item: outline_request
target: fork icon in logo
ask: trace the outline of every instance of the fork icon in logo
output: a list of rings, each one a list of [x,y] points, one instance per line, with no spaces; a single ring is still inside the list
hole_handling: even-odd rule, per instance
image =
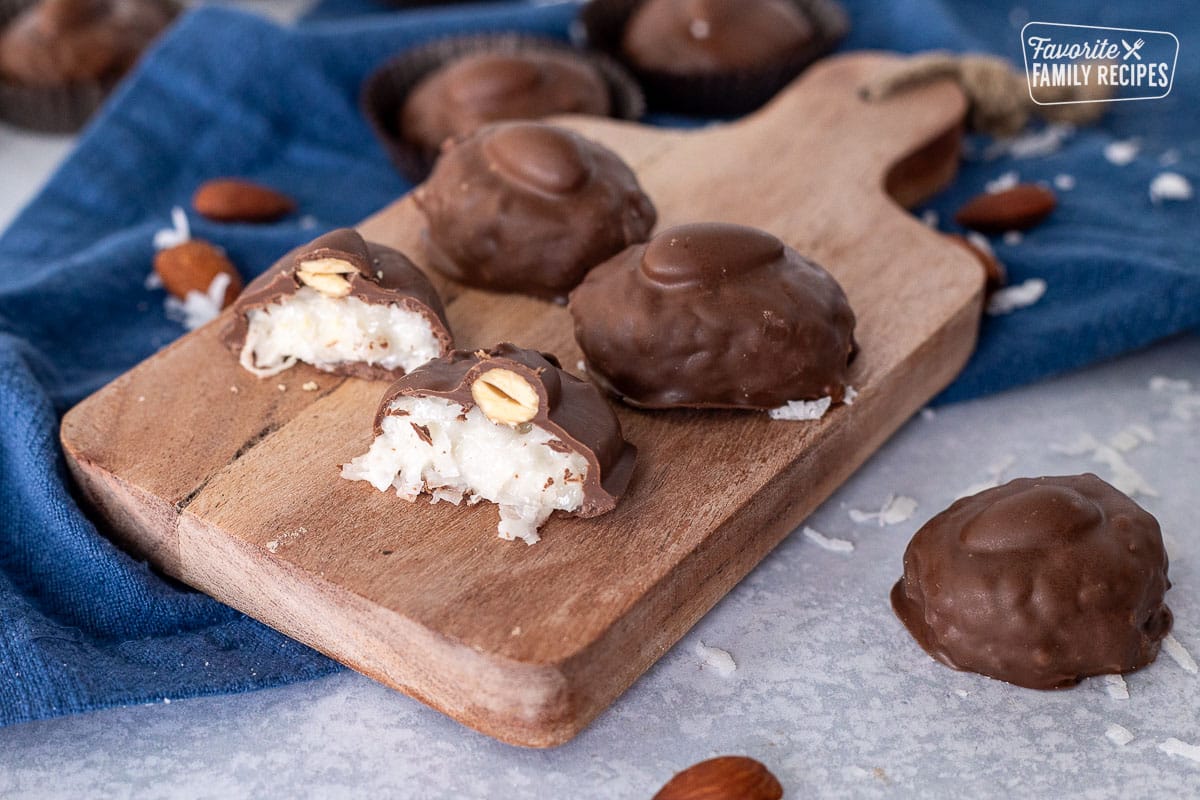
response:
[[[1127,61],[1131,56],[1141,61],[1142,57],[1138,51],[1144,46],[1145,41],[1139,37],[1131,46],[1126,40],[1121,39],[1121,43],[1126,51],[1123,56],[1123,60]]]

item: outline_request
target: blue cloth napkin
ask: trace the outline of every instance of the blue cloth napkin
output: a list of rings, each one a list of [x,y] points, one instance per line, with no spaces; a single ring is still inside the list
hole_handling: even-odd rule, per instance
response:
[[[83,136],[76,151],[0,239],[0,725],[110,706],[251,689],[313,677],[338,669],[330,660],[199,594],[163,578],[110,545],[76,503],[57,443],[58,419],[67,408],[183,333],[163,312],[162,293],[143,286],[152,261],[151,237],[202,180],[215,175],[240,174],[282,187],[299,200],[301,212],[273,226],[216,225],[192,219],[196,234],[221,244],[250,278],[286,250],[326,229],[358,221],[406,191],[355,109],[358,88],[365,73],[399,49],[434,37],[463,31],[517,29],[565,37],[575,6],[495,3],[351,17],[285,30],[237,11],[209,9],[187,14],[145,60]],[[1037,306],[984,322],[980,351],[944,399],[980,395],[1103,358],[1200,324],[1197,209],[1196,201],[1153,206],[1146,192],[1162,154],[1173,147],[1181,157],[1174,169],[1198,183],[1200,85],[1197,55],[1185,46],[1196,41],[1198,11],[1111,5],[1089,17],[1064,0],[1038,12],[1049,20],[1175,30],[1185,44],[1173,95],[1165,101],[1119,104],[1100,127],[1078,132],[1059,152],[1043,158],[968,162],[954,188],[932,205],[946,220],[958,203],[1010,168],[1035,181],[1070,173],[1077,181],[1052,219],[1016,245],[995,244],[1015,281],[1042,276],[1050,288]],[[855,28],[846,47],[988,49],[1019,60],[1018,24],[991,3],[916,1],[881,4],[849,2]],[[1141,157],[1117,168],[1101,157],[1106,142],[1141,136]],[[327,0],[317,16],[365,10],[368,0]]]

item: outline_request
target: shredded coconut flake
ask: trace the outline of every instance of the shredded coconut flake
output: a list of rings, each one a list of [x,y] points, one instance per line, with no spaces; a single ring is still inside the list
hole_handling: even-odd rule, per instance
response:
[[[190,241],[190,228],[186,213],[183,208],[176,206],[171,210],[172,227],[155,232],[153,239],[153,245],[156,250],[165,250]]]
[[[1172,402],[1171,414],[1176,418],[1188,422],[1192,421],[1197,413],[1200,412],[1200,394],[1188,394],[1175,397]]]
[[[1150,390],[1155,392],[1172,393],[1186,393],[1191,391],[1192,385],[1187,379],[1175,379],[1164,376],[1153,376],[1150,380],[1148,385]]]
[[[314,381],[308,381],[301,386],[301,389],[306,392],[315,392],[319,390],[319,385]]]
[[[917,501],[911,497],[891,495],[879,511],[867,512],[853,508],[848,512],[852,521],[858,524],[874,521],[881,527],[898,524],[911,518],[918,507]]]
[[[852,542],[843,539],[827,537],[818,531],[806,525],[803,529],[803,533],[806,537],[823,549],[834,552],[847,553],[853,552],[854,546]]]
[[[1191,674],[1198,674],[1198,667],[1196,662],[1191,655],[1177,639],[1173,635],[1168,634],[1163,641],[1162,646],[1168,655],[1185,671]]]
[[[1061,191],[1069,191],[1074,189],[1076,185],[1076,181],[1075,177],[1069,174],[1059,174],[1054,177],[1053,183],[1054,187]]]
[[[994,251],[988,238],[981,234],[975,231],[969,231],[965,238],[978,249],[989,255],[994,255]]]
[[[998,193],[1014,187],[1019,183],[1019,174],[1015,171],[1009,171],[1002,174],[993,180],[985,183],[985,191],[988,193]]]
[[[849,406],[853,405],[859,396],[859,393],[853,386],[847,385],[844,388],[843,404]]]
[[[1034,305],[1042,298],[1048,286],[1042,278],[1031,278],[1019,284],[1000,289],[993,293],[988,302],[986,312],[993,316],[1006,315],[1014,311]]]
[[[190,290],[182,301],[172,296],[166,297],[164,304],[166,317],[180,323],[188,330],[194,330],[215,319],[219,316],[223,306],[226,293],[232,277],[225,273],[219,273],[215,277],[205,293]]]
[[[1152,181],[1149,188],[1149,194],[1153,203],[1159,204],[1165,201],[1185,201],[1191,199],[1193,195],[1193,189],[1189,180],[1182,175],[1172,172],[1163,172],[1156,176]]]
[[[1128,700],[1130,697],[1127,684],[1121,675],[1117,674],[1103,675],[1103,683],[1106,691],[1110,698],[1117,700]]]
[[[984,157],[989,160],[1008,155],[1018,159],[1030,158],[1050,155],[1061,149],[1062,144],[1073,135],[1075,129],[1073,125],[1064,123],[1048,125],[1041,129],[1013,138],[997,140],[990,145],[984,153]]]
[[[768,411],[771,420],[792,421],[808,421],[821,419],[831,406],[833,400],[829,397],[824,397],[817,400],[811,401],[798,400],[789,402],[785,405]]]
[[[1127,426],[1109,439],[1109,445],[1122,453],[1130,452],[1145,443],[1151,443],[1156,440],[1155,433],[1145,425],[1135,423]]]
[[[922,213],[921,220],[926,226],[936,229],[939,223],[939,215],[937,211],[933,209],[927,209]]]
[[[1110,724],[1105,731],[1105,737],[1115,745],[1122,747],[1134,740],[1135,736],[1126,728],[1118,724]]]
[[[1169,755],[1182,757],[1188,760],[1195,762],[1200,763],[1200,746],[1191,745],[1173,737],[1170,737],[1158,745],[1159,750]]]
[[[988,468],[988,479],[970,486],[957,495],[955,499],[968,497],[998,486],[1004,473],[1016,463],[1016,456],[1009,454],[1004,456]]]
[[[732,674],[737,668],[736,663],[729,652],[720,648],[708,646],[702,640],[696,644],[695,651],[702,661],[702,668],[706,667],[713,670],[722,677],[726,677]]]
[[[1140,150],[1137,140],[1130,139],[1112,142],[1105,146],[1103,153],[1106,160],[1117,166],[1124,166],[1132,162],[1137,156]]]
[[[1092,461],[1108,466],[1111,470],[1108,480],[1117,489],[1131,496],[1139,495],[1157,497],[1158,493],[1133,466],[1127,462],[1121,452],[1115,446],[1099,442],[1093,435],[1085,433],[1075,441],[1067,444],[1051,444],[1050,449],[1054,452],[1069,456],[1081,456],[1090,453]]]

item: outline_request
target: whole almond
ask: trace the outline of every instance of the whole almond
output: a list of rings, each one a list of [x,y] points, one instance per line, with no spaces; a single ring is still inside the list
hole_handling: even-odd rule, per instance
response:
[[[988,289],[1002,288],[1007,282],[1007,272],[1003,264],[989,251],[981,247],[966,237],[955,234],[945,234],[948,239],[957,244],[972,254],[978,261],[983,268],[986,276]]]
[[[964,227],[986,233],[1000,233],[1012,230],[1024,231],[1042,222],[1055,209],[1057,202],[1055,194],[1048,188],[1035,184],[1019,184],[1006,190],[978,195],[963,205],[955,215],[955,220]]]
[[[171,295],[183,300],[190,291],[206,293],[214,280],[220,274],[227,274],[231,279],[224,298],[223,308],[231,304],[242,290],[242,279],[234,266],[221,249],[204,240],[192,240],[158,252],[154,260],[154,269],[162,281],[164,287]]]
[[[782,786],[763,764],[751,758],[738,756],[723,756],[698,763],[677,774],[654,796],[653,800],[779,800],[784,795]]]
[[[293,212],[297,206],[291,198],[271,188],[242,179],[232,178],[221,178],[208,181],[199,187],[193,197],[193,206],[196,212],[212,220],[224,222],[270,222]]]

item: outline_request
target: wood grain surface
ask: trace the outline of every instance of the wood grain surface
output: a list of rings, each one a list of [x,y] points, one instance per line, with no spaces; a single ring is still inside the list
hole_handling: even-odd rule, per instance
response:
[[[386,385],[330,376],[302,365],[263,381],[242,370],[218,340],[219,322],[187,335],[84,401],[64,418],[61,436],[74,476],[113,537],[169,574],[484,733],[510,743],[541,747],[564,743],[608,706],[963,366],[974,345],[982,300],[983,272],[971,255],[912,218],[888,194],[910,205],[941,187],[955,172],[964,99],[952,83],[935,83],[879,104],[863,103],[856,90],[891,59],[881,54],[852,54],[820,62],[758,114],[735,123],[681,133],[589,117],[561,120],[622,154],[660,210],[660,227],[699,219],[747,223],[773,232],[836,274],[858,315],[859,354],[851,376],[859,399],[816,422],[773,422],[760,413],[619,410],[622,423],[641,453],[631,490],[615,512],[594,520],[552,519],[535,547],[496,538],[496,507],[412,504],[339,476],[339,466],[369,448],[375,407]],[[557,353],[568,368],[579,360],[566,308],[531,299],[469,290],[435,277],[460,347],[477,347],[507,340]],[[402,249],[420,263],[422,218],[407,198],[362,223],[365,237]]]

